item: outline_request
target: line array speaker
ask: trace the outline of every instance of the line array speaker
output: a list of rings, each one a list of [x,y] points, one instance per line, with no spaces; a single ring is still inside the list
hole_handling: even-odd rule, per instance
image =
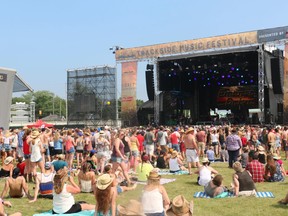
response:
[[[155,89],[154,84],[154,74],[153,70],[147,70],[146,73],[146,85],[147,95],[149,100],[152,101],[154,100]]]
[[[271,58],[271,74],[273,89],[274,94],[283,94],[281,79],[280,72],[281,74],[280,65],[280,59],[278,58]]]

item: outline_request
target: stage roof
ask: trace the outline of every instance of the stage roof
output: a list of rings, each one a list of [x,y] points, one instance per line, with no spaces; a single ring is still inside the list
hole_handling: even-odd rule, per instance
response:
[[[31,91],[32,93],[33,89],[21,78],[20,77],[16,72],[16,74],[14,79],[13,92],[13,93],[27,91]]]

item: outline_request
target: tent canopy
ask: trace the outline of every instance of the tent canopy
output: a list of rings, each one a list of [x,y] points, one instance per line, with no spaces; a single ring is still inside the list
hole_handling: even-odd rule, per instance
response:
[[[13,91],[14,92],[30,91],[32,92],[33,90],[27,83],[22,80],[24,79],[21,79],[19,75],[16,73],[14,80]]]
[[[34,124],[27,125],[28,128],[47,128],[45,127],[50,128],[54,126],[55,125],[47,123],[43,121],[40,119],[41,120],[37,120]]]

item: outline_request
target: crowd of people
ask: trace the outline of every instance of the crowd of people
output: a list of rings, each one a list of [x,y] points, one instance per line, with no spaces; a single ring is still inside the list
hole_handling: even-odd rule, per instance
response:
[[[159,169],[166,169],[171,173],[185,172],[189,175],[195,174],[199,175],[197,182],[210,197],[223,197],[232,192],[236,196],[255,196],[257,190],[254,183],[261,182],[279,182],[284,181],[286,173],[280,153],[284,151],[286,161],[288,157],[288,127],[263,127],[246,125],[246,126],[220,126],[146,127],[137,127],[123,129],[117,128],[113,129],[107,126],[100,128],[69,129],[37,128],[31,129],[27,128],[6,130],[0,129],[0,146],[2,166],[0,172],[0,177],[6,178],[4,187],[1,195],[0,216],[2,211],[4,216],[3,200],[8,193],[10,197],[17,198],[26,197],[32,202],[36,202],[38,198],[47,198],[53,200],[53,214],[79,212],[83,210],[95,210],[97,215],[116,215],[118,211],[124,216],[129,210],[129,205],[134,202],[133,208],[138,205],[139,215],[155,215],[176,214],[175,205],[180,202],[182,210],[189,214],[193,213],[193,202],[189,202],[182,196],[176,196],[171,202],[164,186],[160,184]],[[136,189],[137,181],[148,182],[142,192],[140,204],[135,200],[131,200],[127,206],[116,206],[117,194]],[[235,171],[232,177],[232,184],[228,187],[223,185],[223,176],[210,165],[218,161],[227,162],[228,167]],[[95,205],[82,202],[76,202],[73,195],[77,193],[95,193]],[[30,193],[28,182],[35,183],[34,195]],[[288,195],[279,203],[288,204]],[[197,168],[195,172],[191,171],[193,167]]]

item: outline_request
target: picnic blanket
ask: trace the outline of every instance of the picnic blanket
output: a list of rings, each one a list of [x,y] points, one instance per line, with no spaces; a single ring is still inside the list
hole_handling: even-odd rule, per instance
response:
[[[185,175],[186,173],[186,175],[190,172],[182,170],[181,170],[177,172],[173,173],[169,173],[171,172],[168,170],[159,170],[159,175]]]
[[[94,216],[95,211],[93,210],[87,211],[89,210],[84,210],[86,211],[82,211],[77,213],[69,214],[69,216]],[[49,216],[53,215],[52,212],[52,210],[50,210],[50,211],[36,214],[32,215],[34,216]],[[57,214],[57,216],[67,216],[67,214]]]
[[[176,181],[176,179],[172,179],[162,178],[161,177],[160,182],[161,185]],[[147,184],[147,182],[138,181],[135,183],[140,184]]]
[[[272,192],[256,192],[256,197],[261,198],[275,198],[275,197]],[[194,194],[194,198],[212,198],[209,196],[204,192],[197,192],[195,193]],[[226,197],[234,197],[233,193],[229,192],[231,193],[228,193]]]

